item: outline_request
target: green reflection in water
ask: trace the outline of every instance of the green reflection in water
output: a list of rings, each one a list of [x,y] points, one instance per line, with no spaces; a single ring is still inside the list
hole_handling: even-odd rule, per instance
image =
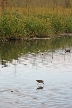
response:
[[[51,39],[43,39],[39,40],[41,39],[34,40],[30,40],[20,41],[10,42],[0,43],[0,58],[1,64],[5,64],[5,62],[8,61],[13,61],[11,60],[16,59],[22,55],[20,54],[25,54],[23,55],[30,53],[35,53],[48,51],[51,52],[61,48],[62,49],[66,48],[66,47],[70,48],[72,45],[72,37],[64,37],[63,35],[63,37]],[[5,59],[6,61],[4,61]]]

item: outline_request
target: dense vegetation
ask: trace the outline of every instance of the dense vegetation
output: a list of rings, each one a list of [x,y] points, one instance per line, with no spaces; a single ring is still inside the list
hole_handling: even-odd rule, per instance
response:
[[[33,1],[26,0],[26,2],[22,1],[21,3],[17,0],[17,2],[15,1],[15,7],[13,6],[14,4],[10,5],[6,2],[3,5],[5,6],[2,6],[2,10],[0,16],[0,38],[5,39],[21,39],[33,37],[44,37],[51,36],[62,33],[72,33],[72,12],[71,1],[67,0],[65,0],[61,5],[57,4],[61,2],[59,1],[60,2],[54,1],[51,2],[51,3],[46,0],[47,1],[43,1],[38,3],[38,1],[33,2]],[[67,7],[66,4],[67,2],[65,1],[69,1],[69,5]],[[32,7],[30,3],[34,3],[34,4]],[[14,2],[11,2],[11,0],[7,2],[12,3],[14,3]],[[25,6],[26,4],[26,6],[23,7],[23,2]],[[48,4],[49,2],[50,4],[50,5]],[[4,0],[6,1],[7,1],[8,0]],[[51,6],[52,3],[52,8]],[[42,5],[43,4],[45,5]]]

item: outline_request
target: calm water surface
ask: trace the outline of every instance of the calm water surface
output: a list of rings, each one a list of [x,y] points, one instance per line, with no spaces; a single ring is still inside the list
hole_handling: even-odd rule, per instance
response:
[[[36,40],[32,41],[32,40],[25,42],[19,42],[5,43],[1,43],[0,54],[0,108],[72,108],[72,37],[69,38],[65,38],[53,40]],[[36,80],[38,79],[40,79],[44,80],[44,85],[42,84],[37,84]],[[70,49],[71,51],[70,53],[65,53],[65,48],[68,49]]]

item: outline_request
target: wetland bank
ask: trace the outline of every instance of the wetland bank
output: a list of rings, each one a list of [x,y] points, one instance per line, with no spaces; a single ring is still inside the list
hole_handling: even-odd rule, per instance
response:
[[[46,6],[46,5],[42,7],[37,6],[35,7],[18,7],[20,6],[15,7],[11,6],[12,7],[8,7],[4,9],[3,9],[2,13],[0,9],[0,39],[3,40],[14,40],[14,39],[18,40],[22,39],[21,40],[28,38],[27,39],[39,37],[53,37],[57,35],[58,36],[59,34],[72,33],[72,8],[71,6],[66,8],[67,7],[56,5],[58,6],[53,5],[49,6],[50,5]]]
[[[38,40],[40,39],[34,40],[17,41],[9,42],[10,41],[0,43],[0,107],[3,108],[27,108],[60,108],[60,107],[64,108],[68,108],[72,106],[72,63],[72,37],[66,37],[62,36],[64,37],[49,39],[45,39]],[[37,79],[45,81],[44,82],[44,86],[43,84],[37,84],[36,80],[39,80]],[[65,53],[65,49],[70,49],[70,54],[69,52]]]

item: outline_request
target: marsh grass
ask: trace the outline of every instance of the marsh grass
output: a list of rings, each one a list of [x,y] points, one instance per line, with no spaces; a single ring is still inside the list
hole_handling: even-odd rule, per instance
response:
[[[33,37],[37,37],[40,36],[38,37],[50,36],[62,33],[72,33],[72,13],[71,8],[66,8],[68,9],[58,7],[56,8],[49,8],[45,7],[47,8],[32,8],[28,9],[24,8],[13,8],[9,10],[11,11],[7,10],[0,14],[0,38],[15,39],[20,39]]]

